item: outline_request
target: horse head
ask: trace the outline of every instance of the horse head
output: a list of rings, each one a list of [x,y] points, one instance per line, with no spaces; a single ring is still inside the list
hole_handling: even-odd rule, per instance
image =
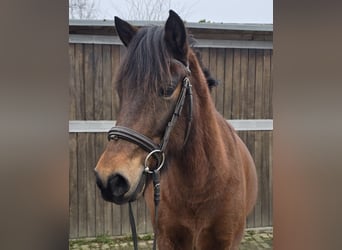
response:
[[[139,29],[115,16],[115,26],[119,37],[127,49],[126,57],[121,64],[116,81],[117,91],[119,98],[119,111],[116,126],[127,128],[147,138],[156,145],[161,145],[165,131],[177,105],[182,89],[184,77],[189,76],[189,48],[186,30],[183,22],[177,14],[171,10],[164,27],[151,26]],[[144,172],[148,152],[138,144],[127,140],[117,138],[109,141],[105,150],[98,162],[95,171],[98,186],[105,200],[121,204],[139,198],[142,194],[147,181]],[[170,137],[170,145],[181,145],[186,129],[186,119],[183,114],[173,132],[174,136]],[[152,156],[148,161],[154,161]]]

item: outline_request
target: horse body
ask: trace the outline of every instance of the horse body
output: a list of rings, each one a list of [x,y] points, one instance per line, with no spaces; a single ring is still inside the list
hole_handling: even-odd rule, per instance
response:
[[[256,198],[256,176],[254,164],[247,149],[233,129],[213,107],[209,92],[205,85],[205,79],[193,79],[195,96],[202,99],[195,99],[202,104],[194,112],[194,126],[188,142],[184,148],[177,152],[178,148],[169,148],[172,160],[161,177],[162,186],[160,207],[158,217],[158,225],[154,225],[158,233],[159,249],[236,249],[242,237],[247,213],[251,210]],[[149,185],[145,192],[145,198],[154,219],[153,190],[152,185]],[[191,69],[201,70],[194,64]],[[200,89],[196,87],[202,85]]]
[[[193,122],[188,139],[185,144],[183,140],[187,125],[186,121],[189,108],[185,105],[176,125],[171,133],[169,142],[165,151],[166,159],[166,166],[161,172],[161,199],[159,207],[157,225],[154,220],[153,186],[151,181],[147,179],[145,188],[141,187],[143,171],[142,163],[146,153],[136,145],[126,141],[121,140],[109,143],[96,168],[97,182],[105,199],[119,204],[135,199],[143,193],[151,215],[154,230],[157,234],[158,249],[162,250],[175,249],[237,249],[243,235],[246,217],[251,210],[255,202],[257,194],[257,186],[255,166],[247,148],[234,130],[216,110],[211,99],[206,78],[194,52],[188,47],[182,52],[182,46],[187,46],[186,42],[182,41],[183,37],[177,33],[173,35],[176,44],[167,45],[174,58],[182,62],[188,62],[191,73],[189,77],[193,87],[193,99],[196,104],[193,108]],[[166,114],[158,113],[156,101],[153,106],[157,118],[147,117],[143,111],[137,112],[139,108],[151,112],[151,105],[145,104],[150,101],[143,98],[138,104],[122,101],[130,94],[125,94],[124,86],[121,86],[121,111],[123,115],[119,116],[118,122],[139,131],[156,141],[160,141],[160,135],[172,111],[169,107]],[[124,22],[124,30],[119,28],[120,23],[116,23],[119,29],[119,36],[127,47],[137,31]],[[169,22],[175,27],[184,25],[173,11],[170,15],[166,25],[166,35]],[[183,68],[175,64],[170,66],[173,78],[184,75]],[[170,98],[165,102],[169,103],[180,91],[178,85]],[[135,116],[128,116],[132,112]]]

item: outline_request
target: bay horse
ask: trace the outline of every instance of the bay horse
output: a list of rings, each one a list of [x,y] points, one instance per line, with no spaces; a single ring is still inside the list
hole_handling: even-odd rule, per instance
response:
[[[119,99],[119,110],[116,126],[109,131],[109,141],[95,168],[96,181],[104,200],[118,204],[122,204],[136,200],[143,195],[150,212],[154,231],[157,235],[157,244],[159,250],[179,249],[183,250],[192,249],[237,249],[243,236],[247,216],[254,206],[257,195],[257,181],[255,165],[247,148],[233,128],[217,111],[211,98],[208,80],[194,51],[189,44],[189,38],[182,19],[172,9],[164,26],[154,26],[138,28],[115,16],[115,26],[119,37],[128,50],[120,66],[116,80]],[[157,215],[154,209],[154,191],[157,187],[152,180],[156,176],[160,177],[160,202]]]

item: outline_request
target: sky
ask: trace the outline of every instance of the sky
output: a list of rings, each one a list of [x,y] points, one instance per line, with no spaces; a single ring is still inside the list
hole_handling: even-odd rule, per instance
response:
[[[218,23],[273,23],[273,0],[170,0],[172,9],[180,15],[182,19],[188,22],[197,22],[204,19],[207,21]],[[133,0],[101,0],[97,2],[98,14],[98,19],[108,19],[112,20],[114,16],[118,16],[124,19],[128,20],[129,15],[128,12],[129,7],[127,3]],[[168,15],[167,11],[166,12],[165,17],[169,16]]]

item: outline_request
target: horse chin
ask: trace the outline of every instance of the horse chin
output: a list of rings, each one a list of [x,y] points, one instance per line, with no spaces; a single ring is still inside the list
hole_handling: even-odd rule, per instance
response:
[[[135,189],[131,194],[129,191],[128,198],[127,196],[129,202],[134,201],[141,197],[145,189],[146,183],[146,174],[143,173]]]

